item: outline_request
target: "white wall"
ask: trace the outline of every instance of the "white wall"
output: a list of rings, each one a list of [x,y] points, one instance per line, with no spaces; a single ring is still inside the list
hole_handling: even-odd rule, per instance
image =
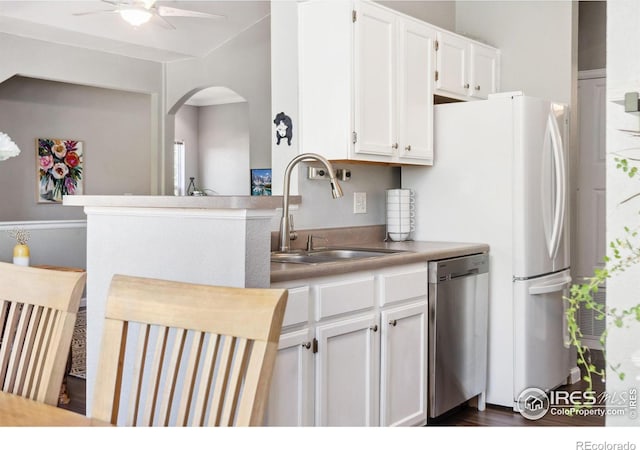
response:
[[[221,195],[250,195],[250,143],[249,120],[249,106],[247,102],[200,107],[198,120],[199,138],[199,177],[198,188],[210,194],[207,190],[212,190]]]
[[[573,52],[577,44],[574,37],[578,27],[574,27],[574,6],[571,1],[561,0],[557,1],[464,1],[456,2],[456,32],[501,49],[501,91],[523,90],[528,95],[568,104],[572,104],[572,93],[576,70]]]
[[[385,224],[386,220],[385,207],[386,189],[400,187],[400,169],[378,165],[352,164],[334,163],[334,168],[341,168],[350,169],[352,176],[350,181],[340,182],[344,196],[337,199],[332,198],[330,186],[327,180],[307,180],[307,165],[315,165],[311,163],[300,163],[297,171],[299,178],[299,193],[302,197],[302,202],[299,206],[290,208],[290,213],[294,215],[294,224],[297,229],[311,229],[341,227],[376,225]],[[354,192],[365,192],[367,196],[367,214],[353,214],[353,202]],[[272,231],[278,231],[281,212],[272,223]]]
[[[189,184],[189,178],[194,176],[196,182],[199,182],[198,163],[199,136],[198,123],[199,107],[188,105],[184,105],[175,113],[175,128],[174,132],[175,140],[183,141],[185,145],[185,188],[185,194]]]
[[[455,25],[456,19],[455,15],[457,2],[453,1],[442,1],[432,0],[424,1],[412,0],[408,1],[402,0],[375,1],[375,2],[395,10],[437,26],[451,31],[455,31]]]
[[[619,203],[627,197],[640,191],[638,179],[632,179],[617,169],[614,157],[640,158],[640,138],[619,130],[640,130],[640,115],[625,113],[620,101],[624,98],[624,92],[640,92],[640,48],[637,44],[640,40],[640,3],[635,0],[617,0],[607,2],[607,174],[607,224],[607,242],[625,237],[624,226],[636,230],[639,223],[640,200],[635,200],[623,205]],[[636,322],[629,328],[611,330],[607,342],[607,363],[614,365],[621,364],[620,371],[626,374],[623,382],[611,369],[607,370],[607,392],[620,394],[638,386],[640,378],[640,325]],[[607,281],[607,307],[622,310],[640,303],[639,285],[640,275],[640,265],[636,264],[631,268]],[[638,425],[638,417],[632,420],[628,414],[620,417],[607,417],[606,425]],[[635,246],[639,245],[636,237]]]
[[[151,108],[146,114],[150,121],[151,127],[148,147],[139,150],[152,156],[149,160],[151,177],[149,190],[157,192],[162,182],[163,161],[161,157],[165,139],[161,125],[162,111],[160,105],[159,96],[163,89],[163,76],[162,65],[158,63],[65,45],[14,36],[0,32],[0,53],[2,60],[0,67],[0,82],[17,74],[28,77],[131,92],[151,94]]]
[[[151,187],[151,104],[150,95],[21,77],[13,77],[0,84],[0,129],[9,134],[21,149],[20,155],[0,163],[0,221],[52,220],[57,219],[85,219],[82,208],[65,207],[59,204],[36,204],[36,192],[38,180],[35,143],[37,138],[65,138],[83,141],[84,159],[84,194],[149,194]]]
[[[251,167],[271,167],[271,84],[270,71],[271,61],[270,38],[270,18],[266,17],[206,56],[200,59],[187,60],[168,63],[165,70],[167,85],[165,111],[169,114],[175,114],[185,101],[198,91],[211,86],[224,86],[234,91],[247,100],[249,107],[249,118]],[[166,176],[171,180],[172,163],[166,165]],[[173,118],[167,122],[167,133],[173,126]]]

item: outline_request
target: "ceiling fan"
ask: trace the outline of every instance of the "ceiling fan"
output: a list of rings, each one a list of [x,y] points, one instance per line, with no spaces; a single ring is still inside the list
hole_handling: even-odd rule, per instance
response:
[[[166,28],[175,29],[175,26],[165,19],[165,17],[185,17],[196,18],[219,19],[225,18],[225,16],[166,6],[156,5],[156,0],[101,0],[102,2],[113,6],[113,9],[108,10],[76,13],[73,15],[80,16],[105,13],[118,13],[126,22],[135,27],[145,24],[154,17],[160,20],[157,22]]]

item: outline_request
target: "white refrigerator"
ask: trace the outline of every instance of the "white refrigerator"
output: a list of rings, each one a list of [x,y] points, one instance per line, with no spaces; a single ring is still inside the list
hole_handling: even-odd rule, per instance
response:
[[[518,397],[523,390],[532,387],[548,390],[566,383],[571,369],[563,299],[571,285],[568,229],[568,106],[516,93],[496,94],[488,100],[435,105],[434,132],[434,164],[431,168],[402,167],[402,187],[415,190],[415,240],[482,242],[490,245],[487,403],[517,408]]]

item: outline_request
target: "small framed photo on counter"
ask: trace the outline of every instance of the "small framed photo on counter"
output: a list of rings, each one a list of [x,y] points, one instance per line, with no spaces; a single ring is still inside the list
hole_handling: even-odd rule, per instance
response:
[[[272,196],[272,189],[271,191],[272,184],[272,169],[251,169],[251,196]]]

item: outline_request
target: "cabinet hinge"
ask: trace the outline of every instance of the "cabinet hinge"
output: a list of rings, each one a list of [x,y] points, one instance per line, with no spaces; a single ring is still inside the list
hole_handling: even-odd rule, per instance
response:
[[[355,144],[357,143],[357,132],[353,131],[352,134],[352,143]]]
[[[439,71],[435,71],[435,81],[438,81],[439,79]]]
[[[352,22],[355,23],[357,19],[357,14],[356,10],[352,10]]]
[[[434,42],[435,51],[438,51],[439,49],[439,42],[440,41],[436,40]]]
[[[314,354],[318,352],[318,340],[315,338],[313,338],[312,345],[312,353],[314,353]]]

